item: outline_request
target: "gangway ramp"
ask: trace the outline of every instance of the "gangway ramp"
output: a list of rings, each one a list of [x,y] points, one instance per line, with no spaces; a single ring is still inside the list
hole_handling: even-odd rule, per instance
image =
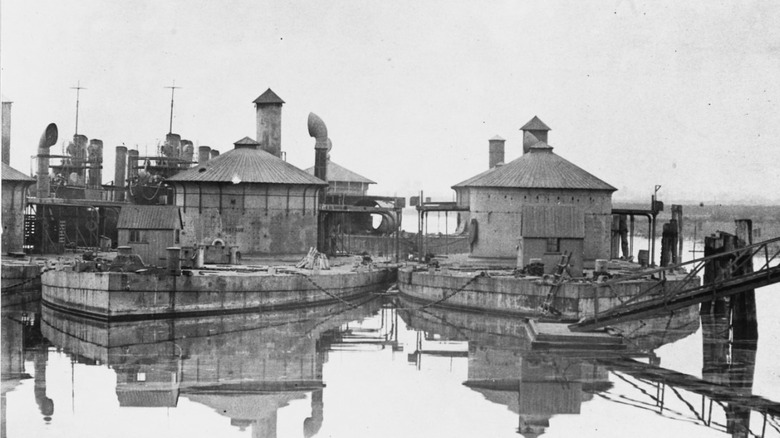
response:
[[[608,281],[594,284],[598,296],[608,294],[612,285],[623,282],[648,277],[658,279],[653,286],[616,306],[601,311],[597,309],[593,316],[585,318],[568,327],[573,331],[591,331],[619,323],[668,315],[673,311],[704,302],[733,295],[772,284],[780,282],[780,266],[776,263],[780,256],[780,237],[740,248],[704,257],[683,263],[654,269]],[[718,263],[724,274],[709,284],[700,285],[698,276],[706,266]],[[745,267],[755,256],[764,256],[765,262],[757,269],[752,272],[743,272]],[[686,269],[690,269],[680,281],[666,282],[667,277]]]

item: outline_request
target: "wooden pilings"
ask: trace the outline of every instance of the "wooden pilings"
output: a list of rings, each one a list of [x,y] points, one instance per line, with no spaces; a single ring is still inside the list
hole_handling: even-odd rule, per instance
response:
[[[724,299],[701,303],[700,314],[710,314],[716,317],[731,317],[733,332],[733,338],[735,342],[755,342],[758,338],[755,294],[754,289],[729,297],[729,304],[728,308]],[[719,232],[715,235],[705,237],[704,253],[705,257],[751,245],[752,241],[752,220],[736,220],[736,235],[723,232]],[[733,255],[713,260],[706,265],[704,271],[704,284],[710,284],[734,276],[741,275],[753,272],[753,266],[751,254],[746,254],[738,257]]]
[[[734,342],[747,341],[756,341],[758,338],[758,333],[755,294],[755,290],[750,290],[743,293],[733,296],[730,300],[732,315],[733,336]],[[748,246],[752,244],[752,221],[748,219],[735,220],[736,226],[735,247],[738,248]],[[739,258],[735,262],[737,267],[733,274],[736,275],[744,274],[753,272],[753,266],[752,255],[748,253]]]

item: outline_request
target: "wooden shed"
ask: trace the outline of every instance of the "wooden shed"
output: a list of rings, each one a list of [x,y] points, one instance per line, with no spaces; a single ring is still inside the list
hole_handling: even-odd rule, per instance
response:
[[[159,206],[130,205],[122,207],[117,224],[118,236],[118,245],[123,246],[128,246],[132,248],[133,252],[141,257],[145,264],[163,266],[166,258],[166,251],[168,247],[180,245],[180,237],[183,223],[179,208],[175,206]]]

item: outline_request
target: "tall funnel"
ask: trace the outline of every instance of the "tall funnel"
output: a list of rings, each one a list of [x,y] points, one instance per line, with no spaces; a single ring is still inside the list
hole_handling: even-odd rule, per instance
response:
[[[4,101],[2,103],[2,162],[10,166],[10,148],[11,114],[11,108],[12,102]]]
[[[87,151],[87,162],[89,163],[88,172],[87,186],[91,188],[100,188],[102,181],[103,141],[102,140],[96,139],[91,139]]]
[[[499,136],[495,136],[489,140],[489,168],[495,168],[499,163],[504,163],[505,151],[505,140]]]
[[[79,182],[81,183],[85,182],[85,169],[82,167],[78,167],[84,165],[86,161],[88,144],[88,138],[84,135],[80,134],[76,134],[73,138],[74,147],[72,151],[73,162],[75,163],[77,167],[75,171],[79,178]]]
[[[40,139],[38,149],[37,198],[48,198],[52,195],[50,193],[49,166],[49,148],[57,142],[58,136],[58,129],[55,123],[51,123],[46,128]]]
[[[194,149],[193,142],[185,139],[186,140],[181,140],[181,154],[180,158],[187,161],[180,166],[183,168],[189,168],[193,159]]]
[[[257,140],[261,149],[278,157],[281,157],[281,116],[282,106],[285,102],[269,88],[254,101],[256,108]]]
[[[116,146],[115,169],[114,186],[123,189],[125,186],[127,158],[127,148],[124,146]],[[115,201],[124,201],[124,191],[116,190],[115,193]]]
[[[205,145],[202,145],[198,147],[198,164],[200,165],[204,164],[209,160],[211,148],[210,147]]]
[[[138,169],[139,155],[139,151],[135,149],[128,150],[127,165],[127,179],[132,180],[138,177]]]

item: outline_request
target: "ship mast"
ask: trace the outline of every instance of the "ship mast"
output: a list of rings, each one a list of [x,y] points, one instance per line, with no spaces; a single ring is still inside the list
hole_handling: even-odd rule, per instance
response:
[[[75,135],[78,135],[78,130],[79,110],[80,90],[85,89],[87,88],[85,88],[80,86],[80,80],[79,80],[76,87],[71,87],[71,89],[75,89],[77,93],[76,106],[75,130]]]
[[[169,133],[172,133],[172,122],[173,118],[174,102],[174,95],[175,89],[179,88],[183,88],[175,86],[175,79],[172,83],[172,86],[167,86],[163,88],[170,88],[171,90],[171,108],[170,112],[169,129]]]

